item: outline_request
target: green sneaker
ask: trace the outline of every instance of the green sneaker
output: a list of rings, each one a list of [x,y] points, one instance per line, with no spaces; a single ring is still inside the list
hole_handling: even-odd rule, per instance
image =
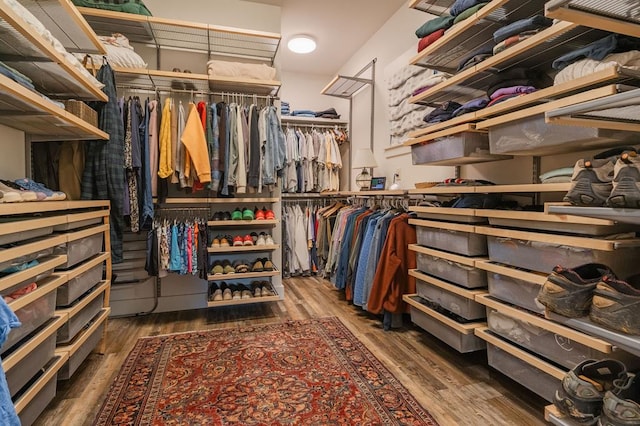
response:
[[[242,219],[245,220],[254,220],[254,213],[251,209],[247,208],[245,208],[242,213]]]
[[[231,220],[242,220],[243,218],[243,212],[238,208],[237,208],[232,212],[231,216]]]

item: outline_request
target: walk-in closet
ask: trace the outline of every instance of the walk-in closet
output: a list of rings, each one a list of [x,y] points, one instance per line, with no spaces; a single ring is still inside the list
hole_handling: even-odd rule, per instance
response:
[[[628,0],[348,0],[186,0],[180,3],[157,0],[0,0],[0,362],[0,423],[8,426],[81,425],[493,425],[640,426],[640,138],[640,7]]]

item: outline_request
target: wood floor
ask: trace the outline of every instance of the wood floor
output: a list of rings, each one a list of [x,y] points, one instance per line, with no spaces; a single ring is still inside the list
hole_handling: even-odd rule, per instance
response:
[[[414,325],[406,317],[404,328],[383,331],[380,318],[366,313],[344,301],[343,297],[328,282],[315,278],[297,278],[285,280],[286,297],[283,302],[216,309],[176,312],[109,320],[106,350],[104,354],[92,353],[69,381],[58,382],[57,396],[38,419],[35,425],[91,425],[111,383],[138,337],[194,330],[227,328],[251,324],[280,322],[285,320],[337,316],[387,367],[434,417],[442,425],[544,425],[543,414],[545,401],[489,367],[484,353],[461,355]]]

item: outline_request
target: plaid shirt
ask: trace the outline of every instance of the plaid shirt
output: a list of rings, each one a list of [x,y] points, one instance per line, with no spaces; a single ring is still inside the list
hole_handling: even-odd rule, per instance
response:
[[[108,102],[94,105],[99,115],[99,128],[109,134],[109,140],[87,141],[85,167],[82,182],[82,199],[89,199],[110,200],[111,207],[110,214],[111,255],[113,264],[122,262],[122,237],[125,225],[123,214],[125,187],[124,150],[124,127],[118,103],[114,74],[109,64],[105,63],[98,72],[97,79],[106,86],[102,89],[108,97]]]

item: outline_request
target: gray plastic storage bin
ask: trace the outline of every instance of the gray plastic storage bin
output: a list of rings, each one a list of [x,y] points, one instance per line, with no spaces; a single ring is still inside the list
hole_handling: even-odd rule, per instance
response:
[[[101,252],[102,251],[104,234],[101,232],[69,242],[64,246],[60,248],[56,251],[56,254],[67,254],[67,263],[60,266],[60,268],[65,269],[69,268]]]
[[[413,165],[458,165],[468,163],[474,163],[486,161],[493,161],[512,158],[508,156],[491,155],[489,147],[489,140],[486,133],[474,132],[463,132],[457,134],[440,138],[421,144],[416,144],[411,147],[412,159]]]
[[[22,326],[17,328],[11,329],[7,339],[0,349],[0,355],[13,346],[22,339],[31,333],[37,328],[45,323],[54,316],[56,292],[52,291],[15,312],[20,321]]]
[[[7,288],[1,293],[4,295],[9,295],[13,292],[25,287],[30,284],[34,282],[38,283],[52,274],[54,270],[53,266],[52,268],[42,272],[33,277],[26,279],[23,281]]]
[[[544,273],[550,273],[555,265],[560,265],[571,268],[588,263],[600,263],[608,266],[619,276],[630,276],[637,272],[636,260],[640,258],[640,248],[623,248],[610,251],[605,251],[554,244],[521,240],[510,238],[488,236],[489,258],[493,261]]]
[[[467,334],[461,333],[454,329],[411,306],[410,312],[412,322],[418,326],[444,342],[459,352],[464,353],[472,352],[485,349],[485,341],[477,337],[473,333]]]
[[[0,245],[4,245],[36,238],[45,236],[51,234],[53,231],[53,227],[49,226],[29,230],[6,234],[0,236]],[[5,223],[9,221],[0,220],[0,223]]]
[[[58,330],[57,337],[57,342],[58,344],[70,342],[86,325],[95,315],[99,313],[103,306],[104,292],[103,292],[89,303],[75,315],[69,318],[69,320]]]
[[[9,370],[6,373],[7,383],[12,397],[30,381],[36,373],[37,373],[54,357],[56,344],[56,337],[53,333],[37,346]]]
[[[510,341],[566,368],[571,369],[581,362],[590,359],[616,358],[623,362],[633,362],[632,356],[621,351],[605,353],[599,351],[565,337],[497,311],[487,307],[487,321],[489,329],[494,333]]]
[[[7,269],[13,266],[19,266],[23,264],[34,260],[38,260],[53,254],[55,250],[59,250],[59,248],[49,247],[33,253],[11,259],[0,263],[0,271]],[[6,250],[11,250],[10,248]]]
[[[57,232],[74,230],[91,226],[99,224],[103,222],[103,217],[98,217],[96,218],[86,219],[84,220],[71,222],[58,225],[54,226],[53,230]]]
[[[58,380],[69,380],[82,363],[93,350],[101,340],[105,322],[103,322],[88,338],[82,345],[69,359],[58,372]]]
[[[490,150],[492,154],[539,155],[546,155],[561,152],[566,152],[568,144],[586,150],[601,147],[612,146],[622,143],[629,142],[635,145],[638,134],[628,131],[609,130],[586,127],[550,124],[545,122],[544,113],[524,118],[489,128]]]
[[[22,410],[18,415],[22,426],[31,426],[54,398],[56,394],[57,382],[55,374],[51,379],[49,379],[40,391],[34,397]]]
[[[519,383],[548,401],[552,403],[556,389],[560,386],[561,381],[555,377],[530,365],[518,358],[489,343],[487,343],[487,351],[488,365]]]
[[[434,256],[422,253],[416,253],[417,257],[417,269],[428,274],[470,289],[487,287],[487,280],[485,271],[477,268]]]
[[[57,294],[56,305],[59,307],[71,305],[75,300],[102,280],[103,263],[100,263],[81,274],[71,279],[65,284],[57,288]]]
[[[416,282],[417,294],[424,299],[428,300],[439,305],[445,309],[468,320],[473,320],[485,318],[485,306],[465,297],[448,291],[417,279]]]
[[[459,231],[421,226],[416,226],[417,239],[417,243],[423,246],[439,249],[468,256],[479,256],[487,254],[487,239],[485,235]]]
[[[498,299],[537,313],[544,314],[545,310],[544,306],[538,303],[536,299],[541,287],[539,284],[510,277],[502,274],[491,272],[487,272],[488,282],[488,290],[490,295]]]

